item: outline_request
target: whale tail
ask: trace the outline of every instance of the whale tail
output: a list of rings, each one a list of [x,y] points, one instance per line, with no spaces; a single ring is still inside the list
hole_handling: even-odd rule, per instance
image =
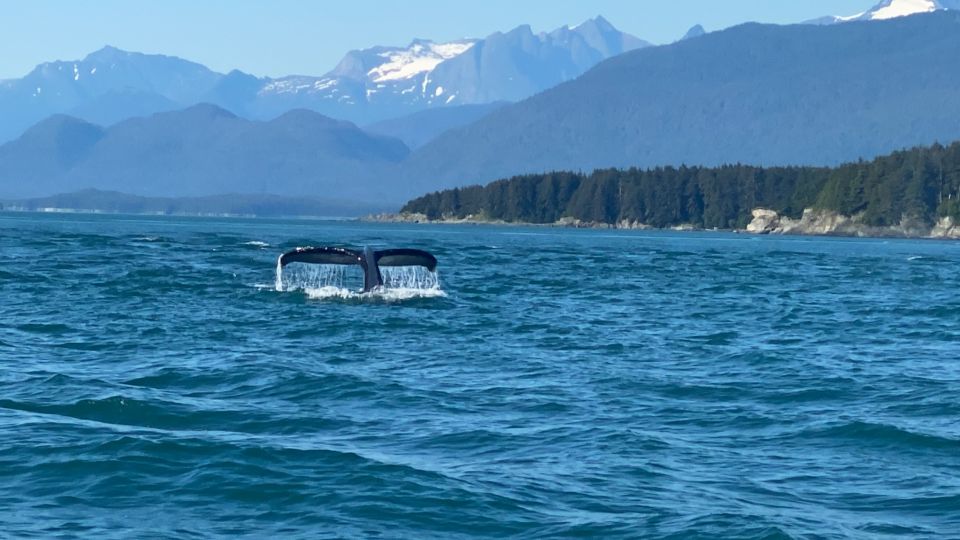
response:
[[[310,247],[296,249],[280,256],[277,267],[282,268],[291,263],[321,264],[330,265],[358,265],[364,270],[364,293],[383,285],[383,279],[379,267],[421,266],[432,272],[437,268],[437,259],[431,254],[425,251],[414,249],[399,249],[373,250],[368,247],[361,251],[335,247]]]

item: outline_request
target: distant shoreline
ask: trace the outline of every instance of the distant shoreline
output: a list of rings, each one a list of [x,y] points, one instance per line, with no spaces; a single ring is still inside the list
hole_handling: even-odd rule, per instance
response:
[[[564,218],[552,223],[509,222],[502,220],[489,220],[475,217],[430,219],[424,214],[406,213],[369,215],[359,219],[364,222],[436,225],[471,225],[508,226],[608,230],[639,230],[685,232],[722,232],[760,236],[792,236],[870,238],[892,238],[926,240],[960,240],[960,224],[955,224],[951,218],[943,218],[933,227],[907,224],[889,227],[874,227],[860,224],[857,217],[843,216],[834,212],[808,209],[800,219],[794,220],[765,209],[757,209],[753,211],[754,220],[744,229],[703,228],[687,223],[665,228],[659,228],[635,222],[625,221],[615,224],[588,222],[570,218]]]
[[[719,232],[760,236],[796,236],[850,238],[890,238],[920,240],[960,240],[960,225],[953,224],[947,217],[931,229],[900,227],[870,227],[856,223],[854,218],[823,212],[814,212],[814,224],[777,216],[770,221],[770,211],[758,209],[752,222],[745,229],[703,228],[688,224],[662,228],[627,222],[617,224],[595,223],[566,218],[553,223],[510,222],[502,220],[489,220],[472,217],[430,220],[423,214],[398,214],[384,213],[361,216],[275,215],[216,213],[182,213],[105,211],[92,209],[56,208],[33,209],[3,205],[0,209],[0,214],[95,215],[113,216],[230,219],[277,219],[420,225],[464,225],[599,230],[639,230],[669,232]],[[825,219],[829,222],[825,225],[821,222]]]
[[[118,214],[163,216],[238,217],[325,219],[354,218],[373,212],[381,212],[395,207],[393,205],[361,201],[285,196],[262,193],[245,194],[239,193],[200,196],[162,197],[135,195],[120,192],[86,189],[80,191],[35,198],[0,200],[0,210],[51,213]]]
[[[154,212],[111,211],[92,209],[60,208],[45,208],[39,209],[4,206],[0,208],[0,214],[35,214],[58,215],[92,215],[115,216],[206,218],[251,219],[280,219],[303,220],[332,221],[359,221],[363,218],[356,216],[287,215],[267,215],[223,213],[198,213],[178,212],[174,213]]]

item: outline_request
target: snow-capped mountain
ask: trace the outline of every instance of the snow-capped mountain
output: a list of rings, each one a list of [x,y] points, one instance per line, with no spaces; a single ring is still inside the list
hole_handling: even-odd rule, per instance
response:
[[[442,86],[430,85],[430,75],[441,63],[465,53],[479,41],[473,39],[442,43],[419,39],[404,47],[379,47],[349,52],[332,71],[321,77],[292,76],[271,80],[258,89],[257,97],[264,101],[262,110],[255,111],[255,115],[272,114],[271,99],[283,103],[290,100],[304,100],[303,106],[311,107],[310,101],[322,100],[312,106],[326,109],[345,106],[362,107],[383,103],[397,106],[421,104],[425,107],[450,104],[458,96],[446,93]]]
[[[321,77],[286,77],[271,81],[261,88],[251,110],[253,116],[269,116],[292,103],[331,115],[361,122],[370,122],[434,107],[479,104],[523,99],[562,82],[576,77],[606,58],[648,45],[645,41],[621,32],[601,16],[574,27],[562,27],[552,32],[535,34],[529,26],[524,25],[506,33],[495,33],[483,39],[471,39],[445,43],[417,40],[404,48],[378,47],[348,53],[335,69]]]
[[[832,24],[857,21],[885,20],[895,18],[947,9],[960,9],[960,0],[884,0],[868,11],[848,16],[829,16],[814,20],[809,22],[816,24]]]

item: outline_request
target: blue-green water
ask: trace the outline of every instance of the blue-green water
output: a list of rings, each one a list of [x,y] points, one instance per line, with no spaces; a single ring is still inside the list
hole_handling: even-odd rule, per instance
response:
[[[470,538],[474,537],[813,538],[960,537],[960,242],[752,237],[724,234],[580,231],[536,228],[440,227],[314,222],[0,214],[0,535],[15,537],[175,538],[250,537]],[[404,299],[273,290],[275,257],[294,246],[325,244],[419,247],[437,254],[442,292]]]

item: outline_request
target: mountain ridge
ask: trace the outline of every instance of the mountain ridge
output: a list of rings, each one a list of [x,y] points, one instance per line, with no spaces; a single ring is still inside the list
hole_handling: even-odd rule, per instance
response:
[[[328,118],[312,111],[294,110],[268,122],[247,120],[214,105],[202,104],[178,111],[159,113],[143,118],[131,118],[106,128],[64,115],[53,116],[29,129],[19,138],[0,146],[0,198],[23,199],[94,188],[142,196],[203,196],[227,193],[268,193],[287,196],[309,196],[336,193],[339,200],[366,200],[377,188],[375,179],[385,177],[385,172],[408,155],[409,149],[398,139],[364,132],[352,123]]]

